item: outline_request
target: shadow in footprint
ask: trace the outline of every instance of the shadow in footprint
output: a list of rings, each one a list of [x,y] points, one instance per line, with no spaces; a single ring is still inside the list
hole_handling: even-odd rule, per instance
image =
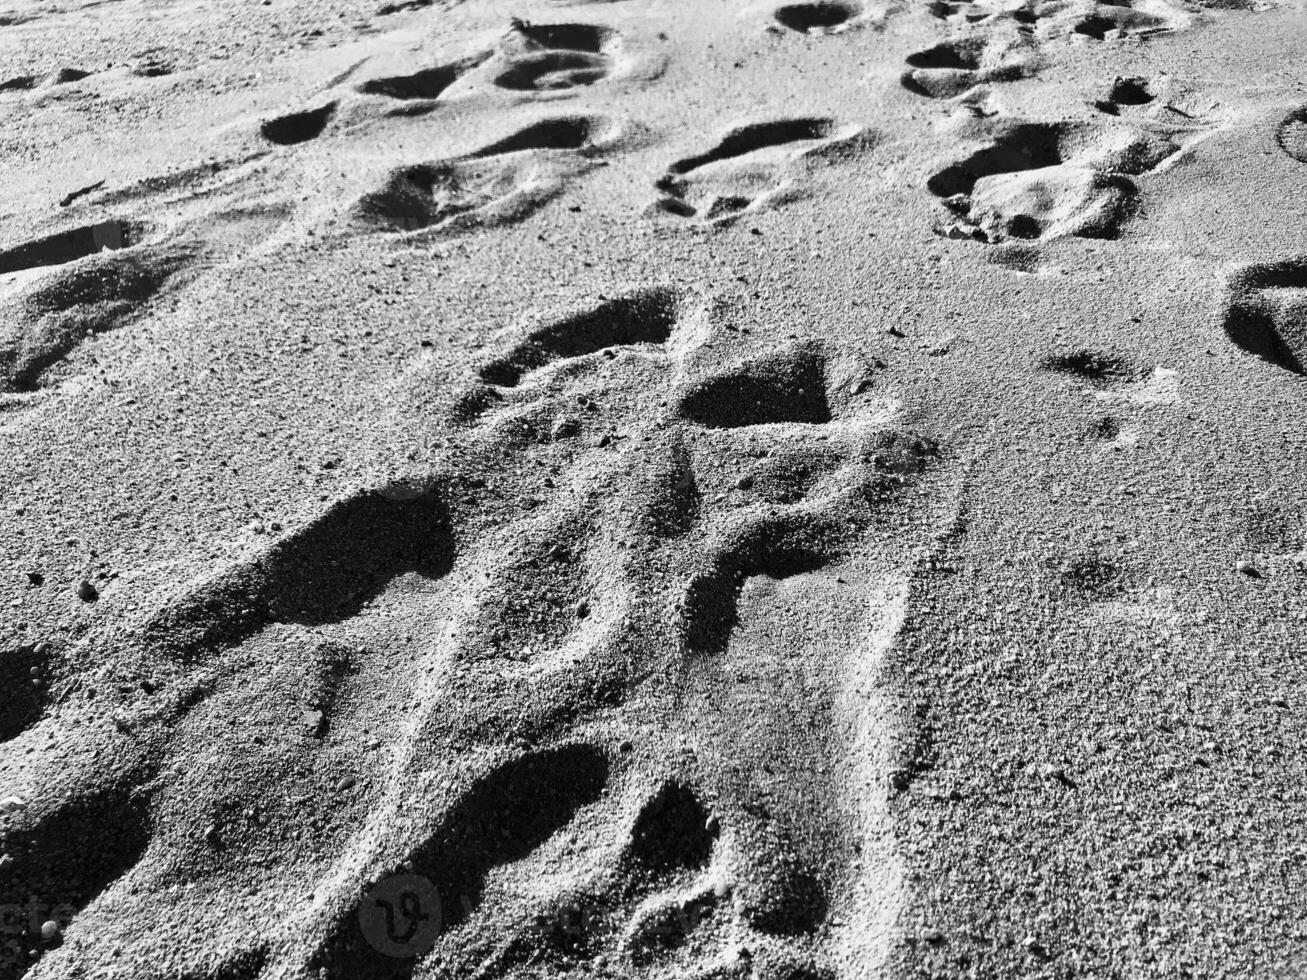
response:
[[[708,828],[709,813],[692,789],[676,781],[669,781],[662,784],[654,795],[646,801],[636,818],[624,856],[625,861],[639,872],[656,877],[704,867],[708,863],[716,838]]]
[[[65,264],[107,250],[118,250],[137,243],[142,232],[140,227],[129,222],[115,219],[75,228],[0,251],[0,275],[41,267]]]
[[[591,745],[569,745],[531,753],[496,768],[474,784],[445,816],[427,842],[406,857],[404,873],[428,878],[440,895],[443,929],[453,929],[467,920],[480,905],[487,875],[496,867],[523,859],[569,823],[578,809],[598,799],[608,781],[609,761],[601,750]],[[354,909],[338,923],[333,935],[315,957],[314,967],[325,980],[397,980],[412,976],[418,961],[394,959],[378,951],[363,937]]]
[[[45,644],[20,646],[0,654],[0,742],[15,738],[41,718],[46,706],[45,687],[49,665],[49,656]]]
[[[801,515],[756,522],[737,533],[716,556],[709,569],[694,576],[687,585],[677,613],[679,631],[688,652],[698,655],[718,653],[724,650],[738,622],[739,594],[748,578],[761,575],[778,580],[819,570],[842,551],[843,526],[820,517]]]
[[[955,41],[942,43],[928,49],[909,55],[906,60],[907,65],[915,68],[936,69],[956,69],[973,70],[979,68],[979,54],[981,47],[981,41]]]
[[[692,385],[680,399],[679,410],[682,415],[702,425],[714,428],[726,428],[774,423],[820,424],[830,421],[831,415],[826,394],[824,355],[815,343],[797,343],[757,360],[745,363],[728,372],[705,379]]]
[[[942,197],[971,193],[977,181],[984,177],[1056,166],[1064,161],[1061,148],[1062,134],[1057,126],[1035,123],[1022,123],[1012,127],[1002,134],[990,145],[979,150],[964,160],[951,165],[931,176],[926,183],[932,194]]]
[[[609,301],[592,310],[569,317],[536,330],[502,357],[484,366],[480,372],[482,379],[490,383],[508,387],[517,385],[524,375],[560,358],[579,357],[613,346],[664,343],[670,336],[679,314],[680,298],[676,291],[668,288],[653,288]]]
[[[597,121],[591,117],[572,116],[548,119],[532,124],[509,136],[469,154],[467,159],[478,159],[505,154],[530,150],[578,150],[590,144],[597,129]]]
[[[349,618],[397,576],[414,572],[431,579],[442,577],[453,564],[455,546],[443,495],[434,489],[406,500],[373,490],[342,500],[305,528],[273,545],[257,558],[209,582],[181,604],[166,608],[149,626],[162,643],[182,645],[188,652],[211,645],[237,643],[273,621],[317,625]]]
[[[724,224],[735,220],[745,209],[791,198],[800,192],[796,179],[802,175],[804,159],[861,152],[871,144],[871,136],[856,126],[839,127],[829,118],[797,118],[749,124],[730,131],[718,144],[702,154],[675,161],[654,184],[663,196],[655,204],[658,211],[686,218],[699,216],[706,222]]]
[[[609,69],[608,59],[604,56],[578,51],[551,51],[534,56],[523,58],[495,78],[495,84],[502,88],[521,91],[536,90],[556,90],[591,85],[607,76]]]
[[[337,103],[333,101],[316,108],[293,113],[266,121],[261,125],[260,132],[264,138],[278,145],[293,145],[309,141],[318,137],[324,130],[336,111]]]
[[[595,117],[572,116],[541,121],[465,156],[405,167],[392,172],[381,189],[363,196],[352,209],[360,223],[401,231],[432,229],[454,231],[469,227],[508,223],[523,220],[562,191],[568,181],[585,171],[600,148],[595,140],[604,123]]]
[[[488,59],[488,53],[409,74],[373,79],[361,83],[357,89],[361,94],[378,95],[399,100],[436,99],[457,80]]]
[[[31,825],[13,824],[0,840],[0,848],[9,858],[0,882],[0,908],[36,910],[18,920],[18,941],[6,951],[13,955],[0,958],[0,980],[18,980],[54,943],[42,941],[41,924],[50,919],[64,926],[103,891],[137,863],[150,841],[150,826],[146,801],[125,789],[110,789],[95,795],[71,798]],[[13,929],[13,919],[5,920],[6,931]]]
[[[835,127],[834,120],[826,118],[800,118],[759,123],[744,126],[732,131],[713,148],[702,154],[677,161],[668,168],[668,174],[680,176],[709,164],[740,156],[770,147],[793,142],[824,139],[831,135]]]
[[[529,43],[540,48],[557,49],[594,53],[599,53],[614,35],[612,30],[598,25],[579,23],[568,23],[537,25],[517,20],[512,23],[513,30]]]
[[[851,4],[829,0],[822,2],[790,4],[777,8],[774,13],[775,20],[788,29],[801,33],[818,32],[828,32],[850,21],[857,13],[857,8]]]
[[[1307,280],[1307,258],[1248,266],[1231,275],[1227,284],[1227,298],[1223,326],[1228,337],[1239,348],[1276,366],[1299,375],[1307,374]]]
[[[954,97],[982,83],[1009,82],[1029,75],[1035,68],[1031,62],[1015,57],[1013,52],[1000,48],[990,48],[983,39],[969,38],[941,43],[908,56],[906,60],[909,69],[901,78],[902,86],[915,94],[938,99]]]

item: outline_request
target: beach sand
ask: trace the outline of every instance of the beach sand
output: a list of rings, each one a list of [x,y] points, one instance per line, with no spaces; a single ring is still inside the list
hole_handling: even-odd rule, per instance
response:
[[[1307,977],[1307,671],[1303,651],[1307,454],[1307,9],[1301,1],[1065,0],[468,2],[32,0],[0,10],[0,456],[0,979],[265,980],[508,978]]]

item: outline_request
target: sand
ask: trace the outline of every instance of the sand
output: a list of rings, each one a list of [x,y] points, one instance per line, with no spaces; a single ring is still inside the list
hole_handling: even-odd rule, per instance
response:
[[[1307,760],[1305,405],[1307,386],[1307,6],[1258,0],[690,2],[663,0],[41,2],[0,9],[4,169],[0,213],[0,977],[237,980],[599,976],[648,978],[1275,977],[1307,975]]]

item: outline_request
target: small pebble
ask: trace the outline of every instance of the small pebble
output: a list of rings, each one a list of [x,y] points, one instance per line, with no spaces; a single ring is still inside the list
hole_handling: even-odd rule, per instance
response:
[[[99,594],[97,589],[89,580],[82,580],[77,587],[77,594],[80,599],[85,602],[92,602],[98,600]]]
[[[1254,562],[1248,559],[1241,559],[1236,562],[1235,568],[1237,572],[1252,577],[1260,577],[1260,571]]]
[[[46,920],[41,927],[41,936],[44,941],[49,942],[57,938],[60,932],[59,924],[54,920]]]

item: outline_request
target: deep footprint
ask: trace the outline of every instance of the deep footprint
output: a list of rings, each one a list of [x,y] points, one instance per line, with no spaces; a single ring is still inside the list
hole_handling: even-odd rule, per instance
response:
[[[264,122],[261,127],[260,131],[264,138],[278,145],[294,145],[315,139],[323,132],[336,111],[337,105],[334,101],[316,108],[289,114]]]
[[[672,289],[654,288],[609,301],[594,309],[562,320],[532,332],[527,338],[504,355],[481,369],[481,377],[489,383],[509,387],[516,386],[525,375],[560,358],[584,356],[612,346],[642,344],[663,344],[670,336],[679,312],[679,295]]]
[[[1277,263],[1248,266],[1234,273],[1227,282],[1227,299],[1223,327],[1230,340],[1241,349],[1287,371],[1300,375],[1307,374],[1307,273],[1307,259],[1296,259]]]
[[[487,53],[447,64],[418,71],[411,74],[372,79],[359,84],[358,91],[363,94],[376,95],[399,100],[429,100],[437,98],[460,78],[486,60]]]
[[[43,942],[40,933],[41,922],[53,919],[65,927],[83,908],[137,863],[149,843],[151,833],[146,799],[125,789],[108,789],[94,795],[77,797],[60,804],[59,808],[29,823],[20,809],[18,817],[7,818],[0,838],[0,849],[9,857],[0,886],[0,908],[36,908],[20,925],[19,942],[0,952],[0,980],[17,980],[55,943]]]
[[[774,16],[777,22],[791,30],[802,33],[830,31],[848,22],[858,13],[853,4],[827,1],[786,5],[776,9]]]
[[[524,858],[570,822],[578,809],[597,800],[608,782],[609,762],[602,750],[588,745],[570,745],[531,753],[496,768],[476,782],[444,817],[426,842],[407,856],[404,873],[424,877],[433,883],[440,898],[443,930],[457,927],[479,907],[486,877],[493,868]],[[363,937],[355,909],[350,911],[338,924],[332,937],[312,964],[326,980],[388,980],[411,977],[418,961],[395,959],[380,952]]]
[[[682,415],[704,426],[722,428],[778,423],[821,424],[830,421],[831,415],[826,395],[824,357],[819,346],[809,343],[797,343],[757,360],[745,363],[732,371],[694,383],[680,400],[679,409]]]
[[[95,224],[78,227],[0,251],[0,275],[34,268],[65,264],[107,250],[117,250],[136,244],[144,231],[137,225],[123,220],[109,220]]]
[[[454,557],[453,535],[441,491],[432,489],[415,496],[390,496],[376,491],[357,494],[338,503],[311,524],[270,547],[261,557],[228,573],[221,573],[183,602],[164,610],[150,623],[150,632],[176,655],[187,656],[215,645],[236,643],[274,621],[314,625],[339,621],[353,614],[397,576],[413,571],[427,578],[439,578],[449,569]]]

